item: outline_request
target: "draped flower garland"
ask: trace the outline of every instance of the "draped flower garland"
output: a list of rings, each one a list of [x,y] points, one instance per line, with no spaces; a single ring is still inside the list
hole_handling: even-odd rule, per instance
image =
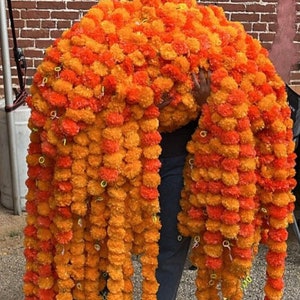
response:
[[[40,300],[103,299],[99,292],[107,286],[109,299],[132,299],[133,288],[131,280],[133,273],[131,254],[138,254],[141,258],[143,282],[142,299],[155,299],[158,286],[155,276],[160,225],[158,193],[160,161],[160,132],[175,130],[200,116],[200,110],[191,93],[193,86],[191,74],[201,68],[211,70],[212,92],[202,109],[198,127],[188,145],[189,155],[184,172],[185,186],[182,192],[182,210],[178,217],[181,233],[194,239],[192,258],[198,270],[196,295],[198,299],[219,299],[220,293],[227,299],[242,299],[241,283],[246,282],[260,241],[265,242],[269,250],[267,257],[266,299],[281,299],[283,292],[284,261],[286,256],[287,227],[290,222],[294,198],[291,191],[294,186],[294,145],[292,139],[292,125],[284,85],[260,44],[246,33],[241,24],[228,21],[220,7],[198,5],[194,0],[178,1],[143,0],[123,1],[102,0],[93,6],[81,20],[68,30],[47,49],[44,60],[37,69],[27,102],[31,110],[29,125],[31,132],[27,160],[28,167],[25,240],[26,271],[24,275],[24,292],[26,300]],[[158,105],[164,92],[172,96],[172,102],[159,111]]]

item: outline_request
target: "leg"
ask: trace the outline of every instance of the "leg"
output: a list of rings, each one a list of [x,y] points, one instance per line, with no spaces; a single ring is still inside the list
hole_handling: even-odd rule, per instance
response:
[[[159,244],[160,250],[158,258],[158,268],[156,273],[157,279],[160,285],[157,295],[157,300],[175,300],[178,288],[183,270],[190,242],[190,238],[183,238],[179,233],[177,227],[177,215],[180,210],[180,206],[179,202],[180,198],[180,194],[183,186],[183,168],[185,161],[185,156],[178,156],[180,157],[162,158],[162,167],[160,173],[162,181],[159,187],[160,197],[160,206],[161,210],[160,217],[162,224],[161,234]]]

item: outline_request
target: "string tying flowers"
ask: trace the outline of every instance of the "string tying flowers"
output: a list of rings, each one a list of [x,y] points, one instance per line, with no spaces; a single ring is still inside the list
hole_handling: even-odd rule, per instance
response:
[[[287,227],[290,222],[294,198],[291,191],[294,186],[294,159],[290,112],[286,99],[285,87],[260,44],[246,33],[241,24],[228,21],[220,7],[198,5],[194,0],[178,1],[143,0],[125,1],[102,0],[92,7],[82,19],[68,30],[47,49],[44,60],[37,69],[27,102],[32,111],[28,125],[31,130],[30,143],[27,158],[28,169],[26,209],[28,213],[25,234],[26,271],[24,277],[25,300],[40,299],[101,299],[99,292],[107,286],[109,299],[132,299],[133,286],[131,280],[133,273],[131,254],[138,254],[141,258],[143,282],[142,299],[155,299],[158,286],[155,276],[160,225],[158,193],[160,161],[160,133],[174,130],[197,118],[201,112],[198,127],[187,147],[189,154],[184,172],[185,185],[182,192],[181,211],[178,217],[181,235],[194,237],[192,259],[197,268],[197,299],[219,299],[219,294],[228,299],[242,299],[241,283],[246,282],[262,236],[269,249],[267,257],[266,299],[280,299],[283,294],[283,276],[286,253]],[[199,68],[211,71],[212,93],[201,109],[192,95],[193,83],[191,73],[198,73]],[[158,104],[166,92],[172,98],[171,103],[160,110]]]

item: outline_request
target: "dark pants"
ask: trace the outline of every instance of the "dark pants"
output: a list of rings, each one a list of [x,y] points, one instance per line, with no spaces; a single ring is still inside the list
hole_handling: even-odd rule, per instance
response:
[[[159,244],[160,249],[158,259],[158,268],[156,274],[157,279],[160,285],[157,295],[157,300],[175,300],[178,288],[182,274],[190,242],[190,238],[183,238],[179,233],[177,227],[177,215],[180,210],[180,206],[179,202],[180,198],[180,194],[183,186],[183,169],[185,161],[185,155],[182,156],[161,158],[162,166],[160,171],[161,181],[161,185],[159,186],[160,198],[160,206],[161,210],[160,215],[162,226],[160,234],[161,234]]]

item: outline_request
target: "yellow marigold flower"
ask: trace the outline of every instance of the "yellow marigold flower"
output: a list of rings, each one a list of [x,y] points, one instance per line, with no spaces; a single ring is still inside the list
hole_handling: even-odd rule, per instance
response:
[[[62,53],[66,53],[70,51],[71,41],[69,39],[65,39],[63,38],[58,41],[57,46],[58,50]],[[64,33],[63,34],[64,36]]]
[[[179,56],[177,57],[176,57],[174,61],[174,65],[178,67],[181,71],[181,72],[185,73],[189,73],[190,67],[190,63],[186,57],[184,56]]]
[[[279,278],[283,277],[284,273],[284,266],[278,266],[274,267],[270,265],[267,265],[267,273],[270,277],[275,278]]]
[[[58,288],[64,291],[66,291],[72,289],[74,286],[75,285],[73,280],[69,278],[64,280],[60,279],[56,282],[58,283]],[[62,297],[63,298],[58,298],[59,300],[63,300],[67,299],[69,300],[69,294],[67,293],[63,293],[62,295],[66,294],[68,298]]]
[[[72,229],[73,224],[73,220],[69,218],[67,219],[60,216],[55,216],[55,218],[53,220],[59,230],[66,231],[68,231]]]
[[[37,72],[40,72],[42,75],[43,76],[47,77],[49,74],[53,74],[54,72],[54,68],[55,70],[56,65],[55,63],[49,60],[45,61],[43,61],[37,68]]]
[[[211,245],[207,244],[208,245],[204,245],[203,247],[205,254],[215,258],[217,258],[221,256],[223,252],[223,246],[219,244],[215,245]]]
[[[135,65],[139,67],[140,67],[144,65],[146,61],[144,56],[142,52],[138,50],[135,50],[135,51],[129,54],[128,55],[129,58],[132,59],[134,65]]]
[[[189,109],[193,108],[196,104],[195,103],[194,97],[189,93],[185,93],[187,94],[182,95],[182,100],[181,100],[184,105]]]
[[[220,104],[225,103],[228,97],[229,93],[226,91],[222,89],[221,89],[216,92],[211,94],[210,98],[209,99],[208,103],[212,102],[216,104]]]
[[[258,86],[265,84],[267,80],[266,74],[262,72],[257,72],[255,75],[254,84]]]
[[[121,139],[122,135],[122,129],[117,127],[108,127],[104,129],[103,128],[102,135],[103,137],[109,139],[116,140],[114,141],[119,141]]]
[[[220,230],[221,222],[218,220],[208,219],[205,224],[205,226],[207,230],[212,232],[216,232]]]
[[[239,180],[239,173],[237,172],[222,172],[222,181],[225,185],[230,186],[234,186],[238,184]]]
[[[103,156],[103,164],[107,167],[118,169],[123,165],[123,159],[124,155],[122,153],[118,152],[117,153],[111,154],[107,154]]]
[[[75,159],[82,159],[87,157],[89,153],[88,151],[88,147],[83,146],[76,144],[73,145],[72,157]]]
[[[42,289],[46,289],[44,290],[51,289],[53,287],[54,283],[54,279],[51,275],[50,277],[39,277],[38,280],[38,286]]]
[[[62,141],[58,138],[58,137],[53,130],[49,129],[47,133],[47,139],[50,144],[56,145],[60,142]]]
[[[243,223],[251,223],[255,218],[255,214],[256,214],[255,210],[247,210],[243,209],[242,211],[242,208],[239,212],[241,221]]]
[[[237,125],[237,120],[234,118],[221,118],[218,122],[218,124],[222,129],[226,131],[230,131],[235,129]],[[242,134],[241,132],[240,134]]]
[[[46,228],[38,228],[37,232],[37,236],[40,241],[48,241],[53,237],[50,229]]]
[[[230,93],[232,91],[238,88],[238,85],[236,81],[232,77],[228,76],[229,77],[226,77],[222,79],[220,85],[221,83],[221,89],[224,89],[225,91]]]
[[[216,206],[222,203],[223,200],[221,196],[222,195],[216,194],[207,193],[204,197],[206,198],[206,204],[214,206]],[[197,195],[197,199],[199,199],[199,198]],[[200,194],[199,194],[200,197],[202,195]],[[199,201],[198,203],[200,204]]]
[[[231,239],[235,239],[237,237],[239,230],[239,225],[229,225],[222,223],[220,226],[220,231],[225,238]]]
[[[145,88],[140,88],[142,89],[139,104],[141,107],[146,108],[153,104],[154,99],[154,95],[153,90],[149,87],[143,87]]]
[[[153,29],[155,29],[156,32],[161,33],[165,31],[165,27],[164,22],[160,19],[156,19],[154,20],[153,20],[151,24]],[[158,34],[157,37],[159,36]]]
[[[286,130],[286,126],[283,121],[276,119],[278,120],[276,120],[271,124],[271,128],[273,132],[279,132],[284,131]]]
[[[248,107],[249,107],[247,103],[243,103],[239,105],[238,105],[233,108],[234,114],[234,115],[237,119],[242,118],[247,116],[248,111]]]
[[[240,137],[240,142],[243,144],[254,144],[254,139],[253,132],[249,129],[247,130],[245,130],[239,133]]]
[[[247,64],[248,60],[248,59],[245,53],[243,52],[237,52],[235,59],[236,60],[236,64],[239,65],[243,65]]]
[[[65,52],[67,53],[64,53],[62,59],[63,63],[66,68],[70,68],[72,70],[77,74],[80,75],[83,73],[83,69],[84,69],[82,64],[79,58],[73,58],[69,52]]]
[[[87,184],[87,191],[90,195],[95,196],[99,196],[104,193],[104,189],[101,185],[100,182],[95,179],[91,180],[89,180]]]
[[[28,225],[32,225],[35,224],[35,223],[37,219],[37,217],[33,215],[27,215],[26,218],[26,222]]]
[[[236,239],[236,243],[237,247],[242,248],[251,248],[254,243],[254,236],[246,237],[239,236],[237,240]]]
[[[102,161],[102,156],[97,155],[93,155],[90,151],[90,155],[88,157],[88,162],[91,167],[95,168],[99,167]],[[88,148],[91,149],[91,147]]]
[[[213,123],[217,123],[222,120],[222,119],[221,115],[216,112],[212,112],[211,117]]]
[[[160,89],[160,91],[165,92],[166,92],[170,91],[174,84],[173,80],[172,79],[168,77],[158,76],[153,81],[153,85]]]
[[[43,100],[43,99],[39,93],[37,91],[31,90],[31,93],[33,93],[32,99],[32,103],[36,110],[41,112],[45,114],[47,114],[49,111],[49,106],[47,102]]]
[[[38,262],[42,265],[51,264],[53,260],[53,255],[50,253],[49,252],[39,251],[36,258]]]
[[[108,34],[115,34],[116,32],[116,26],[111,22],[107,20],[103,20],[101,23],[101,27],[107,35]]]
[[[137,163],[140,159],[142,152],[142,150],[141,149],[137,147],[132,147],[134,148],[129,149],[125,155],[124,157],[124,161],[128,163],[132,163],[137,164]]]
[[[43,191],[47,191],[51,190],[52,186],[51,182],[48,181],[36,180],[36,185],[39,190]]]
[[[140,120],[139,124],[142,131],[147,132],[153,131],[158,129],[159,125],[159,123],[157,119],[148,119],[144,120]]]
[[[99,178],[99,169],[94,167],[87,166],[87,168],[86,172],[89,178],[94,179],[95,179],[95,180]],[[101,165],[100,164],[99,162],[97,166]]]
[[[157,187],[160,183],[160,177],[158,173],[152,173],[148,172],[150,173],[144,173],[143,177],[142,175],[143,184],[149,187],[153,187],[153,188]]]
[[[220,180],[222,177],[222,171],[218,168],[209,168],[208,171],[207,176],[208,174],[208,180],[214,180],[212,181]]]
[[[258,102],[258,106],[261,111],[268,111],[272,109],[270,108],[277,107],[279,108],[279,106],[276,102],[276,96],[273,94],[268,94],[268,95],[264,97]]]
[[[71,204],[72,202],[72,195],[68,193],[55,192],[54,198],[57,205],[58,206],[67,206]],[[49,215],[49,212],[48,213]]]
[[[86,44],[86,36],[84,35],[80,35],[82,36],[75,36],[71,37],[71,43],[72,45],[81,46],[85,46]]]
[[[95,29],[96,25],[93,19],[85,17],[84,16],[81,20],[80,25],[83,31],[90,31]]]
[[[187,37],[189,38],[185,38],[187,39],[185,40],[191,53],[197,53],[200,49],[200,44],[198,40],[196,38],[192,37]]]
[[[273,147],[274,153],[277,158],[282,158],[287,157],[287,148],[285,144],[274,144]]]
[[[131,180],[134,180],[140,173],[141,175],[142,170],[142,166],[140,162],[138,161],[132,161],[134,162],[129,162],[126,164],[124,166],[121,171],[123,175],[124,176]]]
[[[171,44],[167,43],[166,43],[162,45],[159,50],[161,57],[166,60],[173,60],[177,57],[177,53],[176,52],[173,48]]]
[[[121,48],[118,44],[113,44],[110,48],[110,52],[112,53],[113,57],[116,62],[122,62],[124,60],[125,56],[122,49]]]
[[[269,220],[271,227],[277,229],[284,229],[288,227],[289,223],[287,218],[281,219],[274,218],[270,217]]]
[[[222,204],[227,210],[236,211],[236,212],[239,211],[239,200],[233,197],[222,197],[221,202],[222,200]]]
[[[247,185],[243,185],[239,187],[241,195],[245,197],[254,197],[257,191],[257,188],[255,184],[249,184]]]
[[[109,68],[104,64],[98,61],[94,61],[96,62],[93,62],[91,66],[91,70],[97,75],[104,77],[104,76],[108,75],[109,71]]]
[[[73,90],[73,92],[77,95],[87,98],[91,98],[93,95],[93,90],[83,85],[77,85]]]
[[[75,186],[74,185],[73,191],[72,200],[75,201],[81,202],[85,200],[87,195],[87,192],[85,186],[80,188],[78,188]]]
[[[96,6],[92,7],[87,13],[86,15],[87,19],[89,17],[94,17],[98,20],[100,21],[102,20],[104,16],[104,12]]]
[[[244,75],[244,76],[241,83],[240,82],[240,87],[244,92],[248,93],[254,90],[254,86],[253,88],[252,81],[253,75]]]
[[[68,266],[57,264],[56,266],[56,270],[57,274],[60,279],[65,280],[69,278],[70,276],[69,270]]]

